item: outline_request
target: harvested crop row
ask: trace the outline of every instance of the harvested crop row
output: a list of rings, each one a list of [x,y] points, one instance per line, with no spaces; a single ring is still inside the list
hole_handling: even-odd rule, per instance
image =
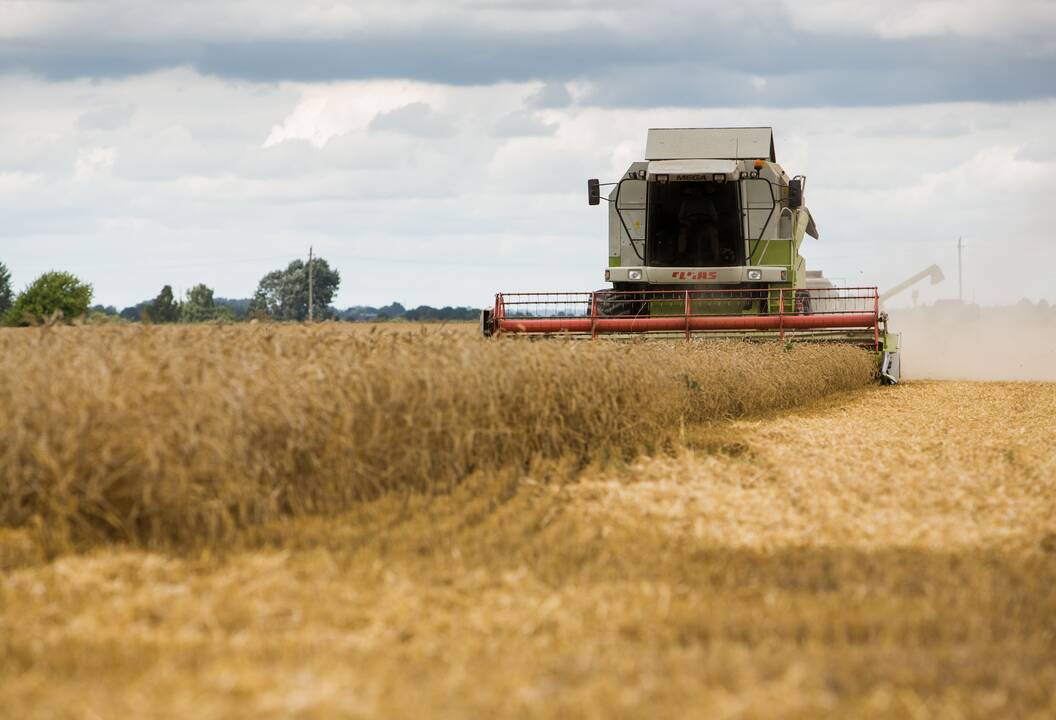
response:
[[[218,541],[240,526],[285,515],[334,511],[397,487],[428,491],[446,488],[471,472],[524,463],[536,458],[570,457],[578,461],[651,450],[669,441],[680,424],[786,407],[869,382],[874,364],[869,354],[850,347],[781,347],[744,344],[485,342],[460,331],[367,332],[330,326],[47,328],[0,332],[0,522],[8,526],[36,525],[60,541],[112,539],[174,544]]]

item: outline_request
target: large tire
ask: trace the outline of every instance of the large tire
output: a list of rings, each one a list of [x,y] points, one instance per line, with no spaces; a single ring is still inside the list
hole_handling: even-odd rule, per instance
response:
[[[595,291],[594,296],[598,315],[604,317],[623,317],[648,316],[649,312],[647,302],[643,300],[641,294],[609,289]]]

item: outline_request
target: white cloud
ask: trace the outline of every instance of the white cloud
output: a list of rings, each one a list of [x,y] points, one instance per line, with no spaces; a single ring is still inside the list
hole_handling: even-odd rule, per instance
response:
[[[501,117],[495,124],[494,133],[499,136],[507,137],[530,136],[545,136],[554,134],[558,127],[556,123],[547,122],[540,114],[524,111],[517,111]]]
[[[1048,188],[1056,179],[1055,103],[922,105],[879,109],[658,108],[641,110],[565,107],[537,110],[529,107],[542,83],[460,87],[401,81],[260,85],[228,82],[180,70],[121,80],[46,82],[25,78],[0,78],[0,95],[11,102],[0,117],[0,255],[22,285],[61,259],[62,265],[95,284],[99,301],[125,306],[154,295],[166,282],[179,289],[204,281],[223,296],[248,296],[261,275],[313,246],[345,274],[339,304],[400,302],[484,304],[499,289],[594,289],[602,286],[606,230],[605,212],[585,205],[585,178],[613,179],[643,152],[646,127],[774,124],[779,160],[791,171],[809,175],[808,198],[823,235],[805,249],[810,264],[833,276],[890,285],[935,261],[954,277],[957,235],[969,238],[965,283],[984,302],[1055,295],[1056,246],[1048,241]],[[439,138],[369,130],[373,117],[417,103],[449,121],[454,133]],[[134,106],[132,120],[110,131],[86,126],[79,119],[97,108]],[[551,134],[497,136],[497,123],[526,113],[555,128]],[[948,284],[922,290],[922,302],[951,293]],[[1024,261],[1040,271],[1023,276]]]
[[[343,131],[327,118],[328,102],[326,96],[319,95],[303,99],[292,114],[280,125],[273,126],[263,146],[267,148],[289,140],[306,140],[316,147],[322,147],[334,136]]]
[[[31,173],[17,171],[13,172],[0,172],[0,197],[8,196],[12,197],[20,193],[24,193],[32,191],[41,182],[41,175],[38,173]]]
[[[109,147],[95,147],[80,150],[76,158],[74,175],[77,181],[90,181],[110,174],[115,162],[116,154],[115,148]]]
[[[301,139],[321,148],[336,136],[355,130],[364,130],[380,115],[385,115],[410,106],[429,106],[443,101],[442,94],[437,87],[429,84],[405,81],[363,81],[300,86],[301,98],[294,109],[279,125],[274,125],[264,143],[264,147],[271,147],[287,140]]]
[[[573,96],[565,83],[546,83],[537,91],[527,98],[526,105],[534,109],[564,108],[573,103]]]
[[[389,111],[377,113],[368,125],[368,129],[373,132],[393,132],[422,137],[444,137],[454,134],[455,128],[451,120],[447,117],[434,111],[427,103],[416,101]]]
[[[881,3],[858,0],[748,0],[737,4],[714,0],[661,0],[647,4],[631,0],[591,0],[531,2],[479,0],[400,0],[302,0],[292,3],[281,0],[169,0],[160,3],[134,0],[7,0],[4,5],[4,21],[0,26],[0,38],[15,39],[95,38],[109,41],[125,39],[202,39],[207,40],[332,39],[363,31],[382,33],[405,29],[466,27],[475,30],[500,30],[517,33],[552,33],[589,28],[601,33],[620,33],[630,36],[694,27],[737,26],[752,27],[773,19],[774,27],[791,25],[820,34],[861,34],[893,38],[951,35],[976,38],[1046,36],[1056,31],[1056,13],[1050,0],[891,0]]]
[[[150,37],[227,39],[234,38],[268,39],[293,37],[304,38],[335,38],[363,29],[378,31],[395,28],[467,23],[479,27],[511,27],[526,31],[554,32],[586,26],[616,25],[619,3],[594,1],[521,3],[517,2],[481,2],[477,0],[402,0],[397,3],[385,0],[301,0],[295,4],[279,0],[216,0],[206,3],[196,0],[167,0],[163,2],[142,2],[135,0],[6,0],[0,39],[76,36],[86,31],[103,38]]]
[[[994,38],[1048,36],[1056,31],[1056,8],[1050,0],[899,0],[887,0],[883,2],[863,2],[859,0],[813,0],[806,2],[795,0],[782,0],[786,14],[795,27],[819,34],[851,33],[890,38],[953,36],[976,38]]]
[[[113,131],[127,126],[134,115],[135,107],[127,102],[102,106],[83,112],[78,119],[78,125],[81,129],[92,130]]]

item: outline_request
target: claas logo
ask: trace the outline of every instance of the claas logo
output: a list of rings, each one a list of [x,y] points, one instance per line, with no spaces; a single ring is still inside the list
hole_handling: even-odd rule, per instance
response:
[[[673,271],[671,277],[675,279],[686,280],[716,280],[718,275],[718,271]]]

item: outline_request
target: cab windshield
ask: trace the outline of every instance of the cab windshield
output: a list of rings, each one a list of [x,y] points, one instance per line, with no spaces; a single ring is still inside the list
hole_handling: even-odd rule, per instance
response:
[[[672,267],[718,267],[743,265],[745,249],[741,229],[740,199],[737,182],[675,182],[663,183],[650,181],[648,185],[646,255],[646,263],[651,266]]]

